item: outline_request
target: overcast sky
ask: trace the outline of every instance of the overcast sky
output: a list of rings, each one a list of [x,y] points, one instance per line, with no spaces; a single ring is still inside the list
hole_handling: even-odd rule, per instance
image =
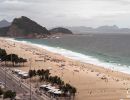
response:
[[[43,25],[46,27],[65,26],[90,26],[95,27],[103,25],[117,25],[120,27],[129,27],[130,29],[130,0],[0,0],[0,20],[5,19],[9,20],[7,21],[12,21],[13,18],[22,16],[26,16],[36,21],[42,25]]]

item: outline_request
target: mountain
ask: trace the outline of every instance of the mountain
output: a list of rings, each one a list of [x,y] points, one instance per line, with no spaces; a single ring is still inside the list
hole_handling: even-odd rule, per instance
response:
[[[0,36],[7,36],[7,33],[9,29],[9,27],[2,27],[4,28],[0,28]]]
[[[105,25],[107,26],[101,26],[96,29],[103,30],[118,30],[119,29],[118,26],[114,25],[113,26],[109,26]]]
[[[19,18],[15,18],[12,23],[9,27],[5,27],[0,29],[0,35],[4,36],[15,37],[30,38],[42,38],[46,37],[50,35],[49,31],[44,27],[43,27],[34,21],[24,16],[23,16]]]
[[[19,18],[15,18],[12,23],[10,27],[8,32],[7,33],[8,36],[19,37],[36,38],[39,38],[46,37],[51,34],[49,32],[45,27],[43,27],[30,19],[24,16],[23,16]]]
[[[7,27],[11,25],[11,23],[6,20],[1,20],[0,23],[0,28]]]
[[[119,27],[115,25],[111,26],[106,26],[108,25],[104,26],[101,26],[96,28],[88,27],[81,26],[77,27],[66,27],[69,29],[74,33],[77,34],[87,34],[92,33],[97,34],[95,33],[108,34],[112,34],[110,33],[115,34],[130,34],[130,29],[128,28],[119,28]]]
[[[73,34],[70,30],[66,28],[58,27],[59,28],[54,28],[48,31],[53,35],[58,34]]]
[[[84,33],[89,32],[94,29],[91,27],[79,26],[75,27],[66,27],[70,30],[75,34],[80,34]]]

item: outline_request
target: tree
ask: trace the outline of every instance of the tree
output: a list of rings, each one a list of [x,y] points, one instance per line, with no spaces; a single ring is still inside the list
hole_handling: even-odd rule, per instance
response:
[[[16,92],[11,92],[13,91],[9,90],[4,93],[4,98],[10,98],[12,100],[16,97]]]
[[[23,66],[25,65],[23,64],[27,62],[27,59],[22,59]]]
[[[31,78],[37,75],[36,70],[29,70],[28,74],[29,72],[29,77]]]
[[[32,78],[34,74],[33,71],[34,70],[29,70],[29,77]]]
[[[37,70],[37,75],[40,76],[41,76],[41,70]]]
[[[74,100],[75,94],[77,91],[77,89],[69,84],[68,83],[66,84],[65,85],[64,81],[62,81],[60,77],[56,76],[50,76],[50,72],[51,71],[42,69],[40,70],[36,70],[38,71],[32,70],[30,70],[29,73],[30,78],[37,75],[39,76],[41,81],[43,81],[41,80],[47,81],[51,83],[53,86],[55,84],[59,86],[59,89],[63,92],[64,96],[68,96],[71,97],[72,95]]]
[[[33,76],[36,76],[37,75],[36,70],[31,71],[33,72]]]
[[[75,94],[77,91],[77,89],[69,84],[64,84],[66,85],[60,85],[60,87],[59,87],[62,91],[64,94],[65,95],[72,96],[73,96],[73,100],[75,96]],[[69,92],[69,95],[68,94]]]
[[[21,58],[22,57],[18,58],[18,63],[23,63],[23,67],[24,65],[24,63],[27,62],[27,59]]]
[[[74,100],[75,94],[77,91],[78,90],[74,87],[72,87],[71,92],[73,96],[73,100]]]
[[[68,90],[65,85],[61,86],[60,85],[60,90],[62,90],[63,94],[66,95],[68,91]]]
[[[36,74],[37,72],[37,74],[40,78],[41,81],[42,79],[43,70],[37,70]]]
[[[11,61],[13,66],[15,66],[16,63],[18,63],[18,58],[19,60],[18,55],[14,54],[10,54],[6,56],[6,61]]]
[[[50,73],[51,72],[47,69],[46,71],[45,69],[43,76],[44,76],[44,80],[47,81],[48,81]]]
[[[39,76],[41,81],[44,80],[44,81],[48,81],[49,79],[50,71],[48,70],[40,69],[42,70],[37,70],[36,74]]]
[[[4,93],[2,89],[0,87],[0,95],[2,95]]]
[[[0,59],[1,61],[5,61],[5,65],[7,61],[13,62],[12,63],[13,66],[18,63],[21,64],[19,63],[23,63],[23,67],[24,65],[24,63],[27,62],[27,59],[25,59],[20,57],[19,58],[17,54],[9,54],[8,56],[5,49],[1,49],[0,47]]]
[[[5,61],[5,65],[6,63],[6,58],[7,54],[5,50],[0,48],[0,59],[1,61]]]
[[[2,61],[3,57],[5,57],[7,54],[5,50],[6,49],[1,49],[0,47],[0,58]]]

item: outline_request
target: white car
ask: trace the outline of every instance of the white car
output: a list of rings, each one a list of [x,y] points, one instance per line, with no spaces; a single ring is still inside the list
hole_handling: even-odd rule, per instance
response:
[[[5,83],[4,82],[0,82],[0,88],[3,88],[1,89],[5,88]]]

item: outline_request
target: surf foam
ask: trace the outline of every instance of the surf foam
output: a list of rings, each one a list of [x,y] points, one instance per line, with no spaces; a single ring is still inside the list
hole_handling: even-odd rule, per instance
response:
[[[109,61],[109,64],[108,62],[104,62],[100,60],[97,58],[90,56],[80,53],[74,52],[70,50],[65,49],[58,47],[52,47],[42,44],[44,45],[39,44],[31,43],[33,42],[24,41],[20,41],[13,39],[8,38],[7,40],[15,42],[18,42],[31,45],[37,47],[42,48],[51,52],[60,54],[71,59],[77,60],[85,63],[89,63],[95,65],[97,65],[101,67],[107,68],[112,70],[121,72],[125,73],[130,74],[130,70],[129,66],[119,64],[115,63],[110,63],[114,61]]]

